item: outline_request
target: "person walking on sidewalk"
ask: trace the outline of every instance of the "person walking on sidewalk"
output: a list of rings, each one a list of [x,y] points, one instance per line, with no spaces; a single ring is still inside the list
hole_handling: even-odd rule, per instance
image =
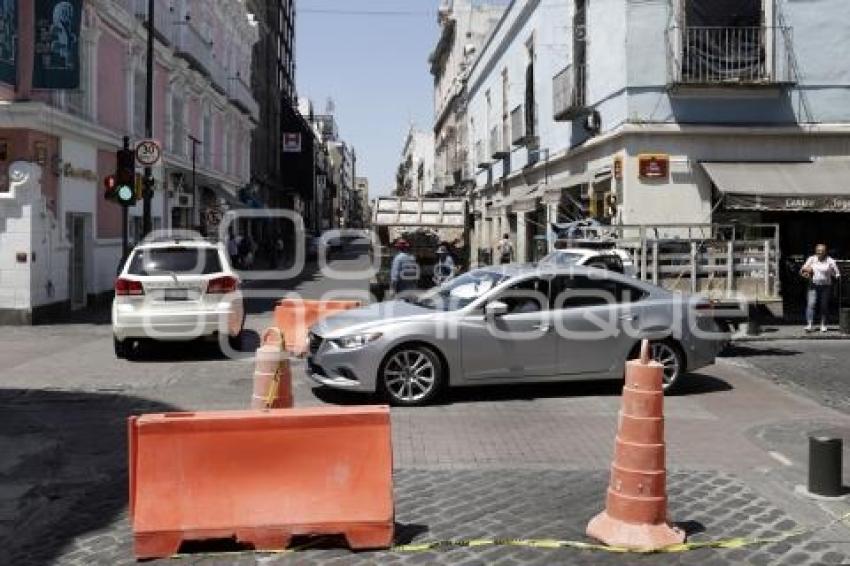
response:
[[[396,295],[415,289],[419,278],[419,267],[414,256],[409,252],[410,248],[410,244],[404,239],[400,239],[394,244],[398,252],[393,259],[391,266],[390,277],[391,290]]]
[[[816,311],[819,313],[821,322],[820,331],[827,332],[827,320],[829,312],[829,304],[832,291],[833,279],[840,279],[840,272],[834,259],[827,255],[827,248],[825,244],[817,244],[814,256],[809,257],[801,269],[800,274],[809,281],[806,315],[807,321],[806,331],[810,333],[813,329]]]
[[[509,234],[505,233],[502,240],[499,241],[496,246],[496,250],[499,257],[500,264],[507,264],[512,262],[514,258],[514,248]]]

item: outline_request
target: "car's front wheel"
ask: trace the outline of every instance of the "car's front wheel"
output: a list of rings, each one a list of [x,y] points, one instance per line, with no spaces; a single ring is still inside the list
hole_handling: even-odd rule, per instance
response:
[[[391,404],[399,406],[413,406],[426,404],[433,400],[439,393],[443,385],[443,368],[439,357],[431,348],[420,345],[408,345],[397,348],[389,354],[381,365],[378,377],[380,390]]]
[[[686,370],[686,364],[684,356],[681,349],[678,344],[670,340],[650,342],[651,359],[660,363],[663,367],[663,389],[665,393],[670,393],[679,387],[682,375]]]

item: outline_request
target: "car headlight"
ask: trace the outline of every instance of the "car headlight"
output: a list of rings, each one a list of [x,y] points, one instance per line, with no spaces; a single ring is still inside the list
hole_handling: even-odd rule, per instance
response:
[[[349,349],[362,347],[380,338],[383,335],[380,333],[366,333],[362,334],[346,336],[329,340],[331,343],[340,348]]]

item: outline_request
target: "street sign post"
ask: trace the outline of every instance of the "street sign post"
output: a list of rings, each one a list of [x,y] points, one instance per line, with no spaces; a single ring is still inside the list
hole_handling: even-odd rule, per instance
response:
[[[139,142],[136,147],[136,159],[139,164],[145,167],[151,167],[155,165],[160,161],[162,153],[160,145],[156,140],[147,139]]]

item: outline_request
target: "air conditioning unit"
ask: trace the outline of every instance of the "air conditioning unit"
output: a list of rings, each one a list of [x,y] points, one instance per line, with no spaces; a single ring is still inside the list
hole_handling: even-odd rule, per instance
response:
[[[584,128],[587,132],[595,134],[599,132],[601,128],[601,117],[598,111],[595,110],[586,115],[584,119]]]
[[[194,196],[190,194],[180,193],[176,195],[176,199],[173,201],[175,207],[186,208],[192,208]]]

